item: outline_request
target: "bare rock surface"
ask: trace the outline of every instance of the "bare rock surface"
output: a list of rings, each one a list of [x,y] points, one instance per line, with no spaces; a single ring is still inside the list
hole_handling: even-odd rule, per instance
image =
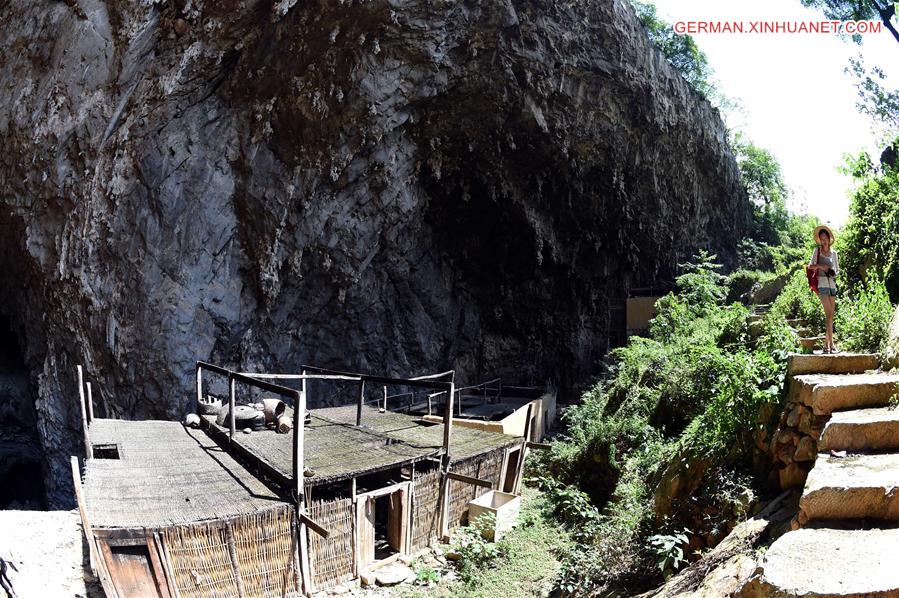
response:
[[[809,520],[834,519],[860,519],[865,518],[897,520],[899,516],[899,454],[892,453],[876,454],[851,454],[840,458],[826,453],[820,453],[814,466],[809,473],[799,507]]]
[[[623,298],[631,287],[657,287],[673,280],[676,266],[704,247],[731,265],[751,211],[717,110],[692,90],[649,39],[626,0],[555,2],[492,0],[453,2],[376,0],[315,3],[245,0],[173,2],[81,0],[77,2],[0,2],[0,258],[0,303],[22,345],[33,389],[51,499],[71,502],[67,456],[80,450],[74,367],[84,363],[100,417],[181,419],[190,402],[195,361],[200,358],[245,370],[295,371],[299,363],[409,375],[455,368],[464,382],[499,374],[516,383],[553,381],[565,390],[593,375],[596,363],[625,333]],[[311,393],[311,406],[331,399]]]
[[[744,588],[738,595],[746,597],[860,598],[865,597],[899,597],[899,569],[896,565],[896,548],[899,544],[899,529],[852,529],[806,528],[787,533],[774,542],[765,554],[760,575]]]
[[[864,450],[876,450],[899,449],[899,409],[888,407],[873,408],[834,412],[825,426],[818,443],[819,451],[837,450],[857,451]]]
[[[19,511],[8,510],[0,512],[0,556],[8,565],[8,576],[17,595],[23,598],[34,597],[77,597],[100,598],[104,595],[98,583],[85,580],[90,578],[87,551],[83,538],[80,519],[77,511]]]

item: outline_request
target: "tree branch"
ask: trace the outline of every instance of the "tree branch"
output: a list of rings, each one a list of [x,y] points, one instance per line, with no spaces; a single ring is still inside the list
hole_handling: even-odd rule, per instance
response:
[[[897,42],[899,42],[899,33],[892,23],[891,20],[895,13],[895,7],[892,3],[886,8],[881,7],[877,0],[870,0],[870,2],[881,18],[881,19],[887,28],[893,35]]]

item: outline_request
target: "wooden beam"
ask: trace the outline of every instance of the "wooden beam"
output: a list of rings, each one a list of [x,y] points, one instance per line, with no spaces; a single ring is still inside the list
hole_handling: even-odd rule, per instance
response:
[[[356,422],[356,426],[361,426],[363,403],[364,403],[365,381],[364,379],[360,381],[360,391],[358,400],[357,405]]]
[[[87,395],[87,407],[88,421],[92,422],[94,418],[93,410],[92,387],[91,383],[87,381],[86,385]]]
[[[86,408],[86,402],[84,388],[83,370],[81,365],[76,366],[79,396],[80,401],[79,402],[80,406],[86,458],[92,459],[93,455],[88,426]]]
[[[303,525],[304,525],[321,536],[325,539],[329,538],[331,532],[326,528],[317,523],[305,514],[301,514],[300,519]]]
[[[393,386],[405,386],[421,388],[426,388],[438,390],[445,390],[449,388],[450,382],[432,379],[407,379],[355,373],[329,369],[306,365],[301,366],[311,372],[318,372],[318,373],[353,377],[377,384],[385,384]]]
[[[551,450],[552,446],[551,444],[536,442],[529,441],[525,444],[529,448],[544,450]]]
[[[493,489],[493,482],[457,473],[451,472],[448,475],[449,479],[471,484],[489,489]]]

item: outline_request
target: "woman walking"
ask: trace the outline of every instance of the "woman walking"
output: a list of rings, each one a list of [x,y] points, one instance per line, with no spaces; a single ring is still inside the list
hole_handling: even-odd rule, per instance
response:
[[[837,253],[832,247],[834,237],[829,227],[822,225],[815,228],[814,235],[817,246],[813,252],[809,264],[809,268],[818,270],[818,295],[824,309],[826,322],[826,332],[824,353],[829,354],[838,352],[833,342],[833,323],[836,304],[835,300],[837,291],[836,284],[836,277],[839,271],[839,265]]]

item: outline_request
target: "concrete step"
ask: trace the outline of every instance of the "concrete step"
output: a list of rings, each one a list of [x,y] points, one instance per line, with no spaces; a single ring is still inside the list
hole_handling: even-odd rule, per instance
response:
[[[746,587],[740,596],[821,597],[858,598],[871,596],[884,597],[899,596],[899,569],[896,565],[896,548],[899,544],[899,529],[852,529],[806,528],[786,533],[776,540],[767,551],[761,566],[761,574]]]
[[[820,452],[813,468],[808,475],[800,502],[800,521],[864,519],[899,520],[899,453],[871,454],[850,454],[841,458]]]
[[[803,354],[795,353],[788,356],[788,375],[821,374],[846,374],[863,373],[869,370],[877,370],[880,366],[879,356],[875,354],[844,353],[834,354]]]
[[[819,451],[845,450],[854,452],[868,450],[872,451],[895,449],[899,452],[899,409],[888,407],[873,408],[852,410],[833,413],[831,418],[825,426],[818,444]]]
[[[890,399],[899,389],[899,374],[873,373],[869,374],[814,374],[793,376],[790,382],[790,399],[795,402],[800,402],[811,407],[816,415],[828,414],[836,410],[882,406],[888,405]]]

